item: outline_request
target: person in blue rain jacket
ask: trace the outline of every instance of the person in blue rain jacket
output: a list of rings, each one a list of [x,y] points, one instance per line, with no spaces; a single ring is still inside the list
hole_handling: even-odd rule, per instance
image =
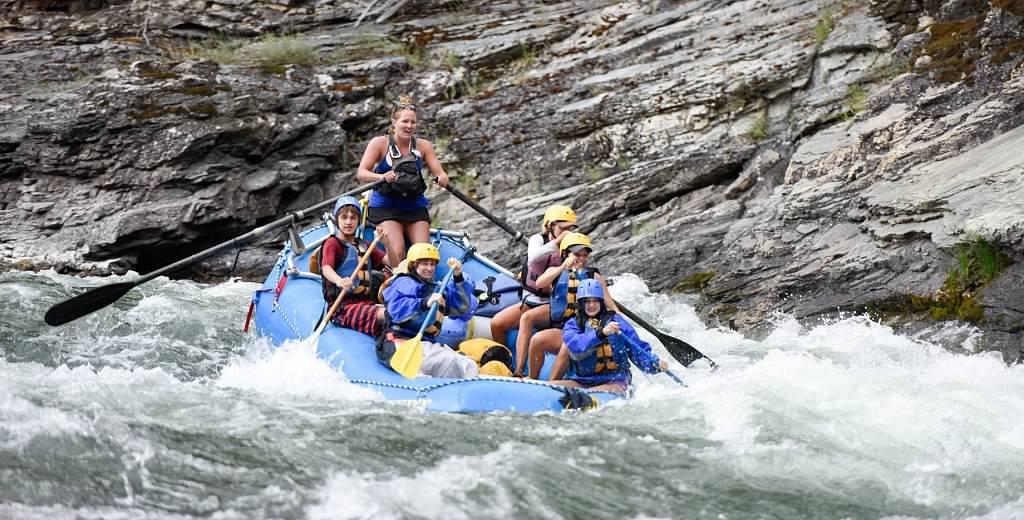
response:
[[[652,352],[650,345],[639,338],[634,328],[605,306],[603,286],[595,279],[587,279],[580,282],[576,295],[581,305],[577,305],[575,317],[567,321],[563,329],[563,341],[576,374],[569,379],[550,382],[564,386],[581,387],[596,391],[607,391],[625,393],[631,384],[630,362],[646,373],[656,373],[668,369],[667,363]]]
[[[429,309],[434,302],[439,302],[439,307],[433,322],[427,326],[422,336],[423,360],[420,370],[420,375],[457,378],[477,377],[480,369],[473,360],[436,341],[444,316],[470,320],[477,307],[477,301],[473,294],[474,284],[462,271],[462,263],[455,259],[450,259],[448,263],[454,273],[452,281],[440,294],[436,293],[438,282],[434,279],[440,256],[436,247],[426,243],[415,243],[409,249],[406,260],[409,272],[399,274],[388,281],[383,296],[386,308],[384,333],[377,340],[377,354],[379,361],[389,366],[398,344],[416,335],[427,317]]]

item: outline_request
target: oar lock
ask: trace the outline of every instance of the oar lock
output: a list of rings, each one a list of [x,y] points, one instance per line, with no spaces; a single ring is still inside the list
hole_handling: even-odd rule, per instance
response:
[[[324,212],[322,216],[322,220],[328,229],[328,236],[332,236],[336,234],[337,228],[336,221],[334,215],[330,212]]]
[[[294,213],[289,214],[290,220],[287,231],[291,248],[295,254],[300,255],[306,252],[306,248],[299,234],[298,225],[298,215]]]
[[[498,305],[500,302],[500,292],[496,293],[493,289],[493,285],[496,280],[495,276],[489,276],[482,280],[488,290],[484,291],[473,291],[478,293],[477,297],[479,302],[484,303],[489,303],[492,305]]]

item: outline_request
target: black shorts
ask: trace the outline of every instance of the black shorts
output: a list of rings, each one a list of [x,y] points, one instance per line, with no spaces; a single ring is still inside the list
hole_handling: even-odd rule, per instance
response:
[[[398,209],[383,207],[370,207],[368,210],[367,219],[371,224],[376,225],[386,221],[397,221],[403,223],[413,223],[421,221],[430,222],[430,216],[427,207],[408,209]]]

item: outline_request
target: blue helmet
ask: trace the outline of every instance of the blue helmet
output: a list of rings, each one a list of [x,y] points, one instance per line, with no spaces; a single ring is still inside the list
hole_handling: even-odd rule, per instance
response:
[[[458,347],[461,342],[466,339],[467,333],[467,323],[465,320],[449,317],[445,317],[442,323],[441,329],[436,338],[436,342],[448,345],[454,348]]]
[[[355,197],[351,196],[344,196],[337,200],[334,208],[333,215],[336,217],[338,213],[343,207],[348,206],[354,206],[361,219],[362,216],[362,208],[360,202]]]
[[[577,300],[580,301],[587,298],[593,298],[604,299],[604,293],[603,288],[599,281],[595,279],[586,279],[580,282],[577,288],[576,295]]]

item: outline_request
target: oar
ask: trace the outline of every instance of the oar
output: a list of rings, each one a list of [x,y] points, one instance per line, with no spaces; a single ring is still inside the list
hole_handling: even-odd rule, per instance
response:
[[[617,337],[626,342],[627,346],[631,349],[639,348],[635,341],[629,337],[624,334],[620,332]],[[671,378],[681,386],[686,387],[686,383],[678,376],[672,371],[668,369],[662,371],[667,374]]]
[[[348,291],[342,290],[329,309],[323,320],[311,336],[311,343],[315,346],[318,341],[320,336],[325,329],[327,325],[346,295]],[[375,236],[364,255],[359,260],[352,275],[348,278],[354,283],[359,272],[370,258],[379,240],[379,236]]]
[[[623,314],[654,335],[662,342],[670,354],[686,367],[697,359],[706,358],[712,369],[717,368],[717,364],[694,347],[682,340],[663,333],[628,309],[621,302],[615,301],[616,305]],[[488,211],[450,184],[446,188],[451,194],[468,205],[476,211],[514,237],[515,240],[526,243],[527,239],[522,233],[517,231],[506,222]],[[527,290],[533,292],[526,284],[522,285]]]
[[[679,385],[686,387],[687,386],[685,382],[671,370],[665,370],[664,373],[665,373],[671,378],[676,381]]]
[[[712,370],[716,369],[718,365],[711,359],[706,356],[690,344],[678,338],[673,337],[663,333],[624,306],[619,302],[615,302],[622,313],[640,326],[654,335],[665,347],[668,352],[678,361],[685,366],[688,366],[695,361],[702,358],[706,359]]]
[[[46,313],[44,317],[45,322],[52,326],[62,325],[107,306],[116,301],[131,289],[164,274],[175,271],[230,248],[240,246],[258,237],[311,215],[334,204],[338,198],[358,193],[372,188],[385,181],[381,180],[354,189],[300,211],[290,213],[288,216],[259,227],[249,232],[152,272],[131,281],[121,282],[98,287],[54,305]]]
[[[422,324],[416,336],[402,343],[393,355],[390,361],[390,366],[397,372],[408,379],[414,379],[419,371],[422,363],[423,354],[422,347],[422,336],[428,326],[433,322],[440,303],[435,301],[430,307]],[[434,294],[442,293],[454,276],[454,269],[450,269],[440,283]],[[465,262],[474,252],[476,247],[469,247],[460,261]],[[410,265],[410,270],[415,267]]]

